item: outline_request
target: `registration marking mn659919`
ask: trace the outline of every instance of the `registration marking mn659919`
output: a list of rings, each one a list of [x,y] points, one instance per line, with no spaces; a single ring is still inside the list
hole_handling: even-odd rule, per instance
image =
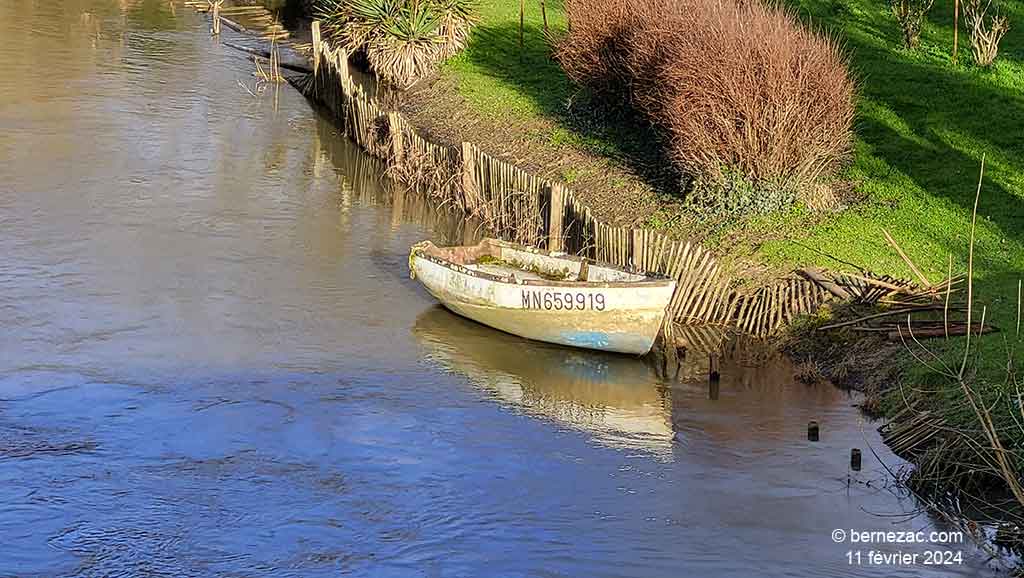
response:
[[[589,310],[604,311],[606,307],[605,294],[590,292],[586,293],[567,291],[539,291],[521,290],[523,309],[548,310]]]

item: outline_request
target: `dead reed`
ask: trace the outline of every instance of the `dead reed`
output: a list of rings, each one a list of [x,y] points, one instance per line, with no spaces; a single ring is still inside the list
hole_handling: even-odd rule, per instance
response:
[[[916,481],[941,489],[952,486],[960,491],[984,484],[991,480],[999,480],[1016,503],[1017,521],[1024,523],[1024,450],[1020,445],[1024,437],[1024,390],[1017,375],[1016,353],[1021,341],[1019,324],[1011,338],[1006,339],[1006,377],[1003,383],[993,383],[982,378],[976,370],[983,332],[974,330],[976,299],[974,292],[974,253],[977,213],[984,173],[984,157],[975,198],[970,234],[965,306],[966,328],[962,356],[957,365],[922,343],[911,325],[901,331],[904,346],[946,390],[959,392],[958,398],[944,400],[943,414],[950,415],[960,412],[971,417],[967,424],[954,427],[934,417],[937,412],[932,399],[922,391],[901,389],[905,405],[902,415],[902,439],[915,441],[911,449],[923,453]],[[980,326],[985,327],[986,307],[981,307]],[[1018,319],[1021,311],[1021,295],[1018,289],[1017,301]],[[1003,506],[1008,515],[1013,516],[1012,511]]]
[[[264,82],[273,83],[280,83],[285,82],[285,77],[281,74],[280,53],[276,35],[271,37],[271,44],[267,61],[267,67],[264,67],[259,57],[254,56],[253,60],[256,68],[255,74],[258,79]]]

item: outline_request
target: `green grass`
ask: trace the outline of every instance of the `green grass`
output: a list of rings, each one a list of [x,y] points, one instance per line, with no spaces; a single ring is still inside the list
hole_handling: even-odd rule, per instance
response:
[[[1004,1],[1001,6],[1014,27],[1004,39],[996,66],[986,70],[971,65],[966,35],[961,29],[960,63],[952,64],[952,3],[937,3],[931,12],[918,51],[906,51],[898,46],[898,28],[883,4],[860,1],[835,2],[803,0],[797,5],[801,15],[844,40],[851,55],[851,67],[860,81],[856,154],[845,176],[866,200],[800,234],[800,219],[779,222],[800,244],[782,238],[764,244],[759,251],[768,261],[830,264],[828,259],[804,247],[811,247],[880,272],[910,277],[911,273],[882,237],[881,229],[886,227],[932,280],[944,278],[952,254],[954,271],[967,271],[971,213],[983,155],[986,172],[981,184],[975,259],[976,296],[987,309],[987,317],[1004,330],[1003,335],[984,338],[976,363],[980,376],[996,392],[1006,378],[1006,339],[1013,341],[1017,311],[1017,283],[1024,275],[1024,22],[1024,2]],[[964,344],[962,338],[934,346],[955,367]],[[917,363],[907,363],[911,376],[923,380],[927,371]],[[966,423],[974,417],[959,414],[949,418]]]
[[[966,270],[971,211],[982,157],[987,158],[979,208],[975,267],[977,296],[988,309],[987,317],[1012,336],[1015,322],[1017,280],[1024,275],[1024,1],[1002,0],[1001,7],[1012,23],[994,67],[982,70],[971,64],[967,34],[961,22],[959,63],[952,63],[952,2],[940,0],[929,14],[919,49],[910,52],[899,47],[900,32],[884,0],[789,0],[803,21],[842,39],[860,88],[854,158],[840,179],[853,183],[853,196],[858,199],[849,210],[823,216],[797,207],[784,213],[719,224],[708,243],[723,246],[735,237],[758,240],[741,249],[769,263],[837,265],[825,253],[875,271],[910,278],[910,271],[883,238],[881,228],[887,228],[933,281],[945,276],[949,254],[958,273]],[[619,129],[578,122],[566,104],[584,98],[549,57],[538,0],[526,1],[524,49],[519,50],[519,3],[507,0],[480,0],[480,21],[466,52],[444,65],[443,73],[454,78],[463,97],[476,112],[499,120],[546,119],[561,127],[542,137],[550,144],[579,147],[611,157],[630,159],[639,146],[650,148],[650,142],[627,144]],[[985,375],[996,377],[1006,364],[1003,336],[985,338],[979,362]],[[566,24],[558,3],[548,2],[549,27],[557,34]],[[647,220],[652,226],[686,222],[659,213]],[[938,346],[952,359],[963,342],[955,340]]]
[[[540,115],[551,115],[563,108],[574,89],[557,64],[549,58],[548,45],[544,38],[543,20],[539,0],[528,0],[525,11],[523,51],[519,47],[519,5],[513,0],[480,0],[478,7],[479,20],[466,50],[445,64],[445,72],[457,76],[461,93],[475,109],[497,118],[519,118]],[[565,30],[565,18],[559,3],[548,1],[547,6],[549,28],[554,31]]]

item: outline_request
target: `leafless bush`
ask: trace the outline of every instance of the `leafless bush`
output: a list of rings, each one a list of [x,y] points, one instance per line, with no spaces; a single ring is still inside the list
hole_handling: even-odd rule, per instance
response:
[[[821,176],[833,173],[850,154],[855,87],[837,43],[798,24],[787,10],[757,1],[717,0],[566,0],[565,7],[570,22],[569,33],[557,44],[556,55],[570,78],[599,92],[626,100],[668,132],[671,145],[670,158],[683,172],[698,179],[724,184],[738,176],[757,186],[760,195],[778,194],[791,200],[793,190],[808,190]]]
[[[926,14],[934,4],[934,0],[890,0],[891,8],[900,26],[903,36],[903,43],[906,48],[912,49],[918,46],[922,27]]]
[[[1006,17],[998,14],[992,15],[987,14],[992,6],[992,0],[965,0],[964,7],[965,19],[969,30],[973,56],[977,64],[981,66],[988,66],[992,64],[997,56],[999,44],[1009,29],[1009,23]]]

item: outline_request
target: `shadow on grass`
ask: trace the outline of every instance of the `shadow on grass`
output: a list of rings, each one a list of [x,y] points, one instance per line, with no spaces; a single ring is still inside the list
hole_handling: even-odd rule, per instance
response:
[[[644,118],[620,102],[605,101],[567,79],[559,64],[552,57],[542,28],[527,24],[524,28],[524,45],[520,50],[518,22],[494,25],[483,24],[474,29],[472,42],[462,57],[487,73],[513,86],[547,117],[559,123],[569,134],[559,136],[553,135],[551,144],[567,142],[595,154],[613,158],[633,173],[646,184],[659,193],[679,195],[682,179],[667,158],[664,136]]]
[[[931,15],[933,23],[923,42],[932,42],[916,52],[896,48],[900,33],[894,21],[883,19],[826,22],[842,35],[851,58],[851,67],[860,81],[861,99],[856,127],[859,138],[870,147],[870,156],[882,161],[888,170],[903,174],[926,195],[947,200],[969,215],[973,208],[982,155],[987,158],[979,205],[979,226],[987,221],[995,230],[995,236],[980,231],[975,253],[976,289],[980,304],[989,304],[989,315],[1002,325],[1015,316],[1017,280],[1024,276],[1024,259],[1010,250],[1024,242],[1024,94],[1000,83],[995,71],[962,64],[971,57],[968,36],[962,30],[959,67],[941,59],[952,50],[952,30],[943,28],[946,19],[953,20],[951,7],[946,15],[944,7]],[[958,267],[966,264],[970,218],[950,223],[937,222],[931,215],[921,214],[921,230],[929,230],[929,243],[943,253],[926,257],[942,263],[948,254],[954,254]],[[1000,59],[1020,58],[1024,52],[1024,31],[1005,38]],[[883,182],[894,178],[876,171],[868,177]],[[895,191],[896,196],[912,194],[916,191]],[[813,16],[820,22],[823,14]]]
[[[928,194],[948,198],[968,211],[972,210],[981,156],[987,154],[987,167],[979,213],[991,219],[1005,235],[1024,243],[1024,191],[1007,189],[1004,183],[1024,172],[1024,95],[998,86],[986,79],[983,72],[957,69],[926,62],[907,61],[887,49],[851,42],[855,66],[865,80],[862,85],[862,96],[893,113],[903,131],[862,113],[857,124],[858,135],[873,148],[873,154],[905,174]],[[900,138],[892,133],[908,131],[913,138]]]

